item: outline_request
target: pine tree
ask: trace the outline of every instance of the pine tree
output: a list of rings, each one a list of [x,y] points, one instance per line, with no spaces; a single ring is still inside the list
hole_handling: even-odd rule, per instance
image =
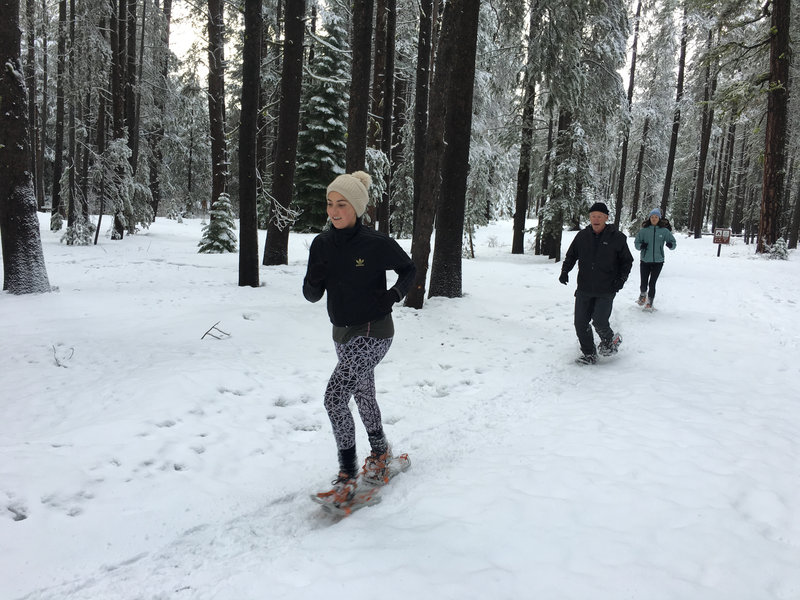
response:
[[[198,253],[218,253],[235,252],[237,248],[237,239],[234,232],[235,227],[233,211],[228,194],[223,192],[213,204],[210,211],[210,221],[203,229],[203,235],[199,245]]]
[[[347,125],[343,118],[347,113],[349,96],[348,89],[349,68],[346,58],[347,46],[347,32],[340,17],[329,13],[323,26],[325,32],[315,44],[314,62],[309,67],[308,81],[303,93],[301,127],[298,139],[298,150],[296,179],[296,207],[302,211],[295,224],[295,228],[301,231],[320,231],[326,223],[325,192],[328,183],[344,171]]]

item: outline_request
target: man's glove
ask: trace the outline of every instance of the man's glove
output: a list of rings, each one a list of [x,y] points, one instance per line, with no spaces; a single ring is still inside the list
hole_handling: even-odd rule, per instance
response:
[[[567,285],[569,278],[568,274],[566,271],[562,271],[559,277],[559,282],[565,285]]]
[[[620,278],[616,278],[613,283],[614,290],[615,292],[619,292],[623,287],[625,282],[625,279]]]
[[[648,243],[646,242],[641,242],[640,245],[640,249],[644,251],[646,251],[648,247]]]
[[[391,288],[378,296],[376,303],[382,312],[390,312],[393,304],[400,300],[400,293],[395,288]]]
[[[671,242],[667,242],[666,246],[670,249],[673,249],[674,247],[674,243],[670,241]]]
[[[316,263],[309,266],[306,277],[307,280],[310,285],[316,287],[320,287],[323,285],[327,275],[327,266],[323,263]]]

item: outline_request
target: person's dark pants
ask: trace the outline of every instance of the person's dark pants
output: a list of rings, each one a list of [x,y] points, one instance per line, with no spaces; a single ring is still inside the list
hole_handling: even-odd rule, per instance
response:
[[[642,261],[640,264],[640,274],[641,278],[640,289],[640,293],[644,295],[646,291],[649,298],[654,298],[656,293],[656,283],[664,264],[663,262],[657,262],[651,263]]]
[[[575,300],[574,323],[582,354],[594,354],[596,350],[591,324],[602,341],[610,342],[614,334],[610,326],[609,321],[613,306],[614,295],[606,296],[591,296],[576,292]]]

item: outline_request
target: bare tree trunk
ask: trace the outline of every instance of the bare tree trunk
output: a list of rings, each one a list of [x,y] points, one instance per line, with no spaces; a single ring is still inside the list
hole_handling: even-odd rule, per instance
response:
[[[429,112],[425,138],[425,150],[418,206],[415,209],[411,254],[416,270],[415,281],[406,298],[406,305],[421,310],[424,302],[433,228],[441,183],[440,179],[445,140],[445,123],[447,107],[447,94],[450,84],[452,59],[458,35],[457,20],[453,14],[458,10],[458,1],[447,5],[443,19],[439,50],[436,55],[434,74],[429,95]]]
[[[259,287],[259,280],[258,226],[257,213],[257,134],[261,48],[261,39],[263,24],[261,0],[245,0],[244,11],[244,37],[239,152],[240,176],[239,200],[240,214],[239,286]]]
[[[40,113],[40,135],[39,146],[33,150],[38,153],[38,159],[39,169],[37,173],[37,181],[36,185],[37,195],[37,204],[42,211],[46,205],[45,180],[44,176],[45,168],[45,162],[47,143],[47,122],[49,114],[48,105],[48,52],[42,52],[42,95]],[[47,0],[42,0],[42,8],[41,21],[42,25],[41,34],[42,46],[47,48],[49,39],[47,33],[49,28],[48,23]]]
[[[672,177],[674,169],[681,115],[681,102],[683,97],[688,31],[688,12],[684,0],[681,39],[677,81],[676,88],[676,94],[675,109],[664,183],[660,208],[662,214],[666,216],[667,206],[668,206],[672,183]]]
[[[67,222],[68,228],[74,228],[76,220],[76,181],[75,177],[76,163],[76,117],[75,113],[77,97],[75,86],[75,55],[74,51],[76,42],[75,33],[75,0],[69,0],[69,24],[70,28],[68,58],[68,87],[70,100],[69,104],[68,125],[68,199]]]
[[[138,133],[138,124],[136,120],[136,102],[135,98],[136,82],[136,47],[137,13],[137,0],[127,0],[126,16],[127,23],[126,28],[126,40],[120,44],[126,44],[125,54],[126,58],[125,99],[125,121],[128,128],[128,145],[131,150],[130,161],[133,172],[136,173]],[[126,0],[119,0],[125,4]]]
[[[453,3],[460,6],[456,16],[459,35],[450,66],[459,76],[451,78],[448,93],[445,127],[445,148],[442,163],[442,183],[436,217],[436,241],[431,269],[430,296],[442,296],[452,298],[462,297],[462,254],[471,129],[480,0],[465,0]]]
[[[50,290],[42,249],[36,206],[36,200],[30,168],[31,149],[28,131],[26,89],[23,81],[16,74],[22,72],[20,58],[20,47],[21,39],[19,15],[19,0],[0,0],[0,14],[5,15],[0,21],[0,126],[0,233],[4,270],[4,280],[3,289],[13,294],[42,293]]]
[[[745,189],[747,178],[746,174],[749,167],[749,161],[746,152],[748,141],[747,131],[746,130],[741,142],[740,154],[738,162],[738,172],[735,187],[734,203],[731,216],[731,228],[733,233],[740,234],[743,229],[742,219],[745,195]]]
[[[160,44],[155,52],[157,66],[160,74],[159,83],[154,91],[154,105],[158,121],[153,132],[147,139],[151,149],[150,170],[150,188],[152,199],[151,204],[153,212],[153,219],[156,219],[161,201],[161,184],[163,153],[163,142],[165,134],[165,128],[164,123],[167,116],[166,99],[168,92],[169,64],[169,45],[172,10],[172,0],[164,0],[162,11],[162,22]]]
[[[641,182],[645,156],[647,145],[647,141],[650,124],[650,118],[646,116],[643,126],[641,142],[637,161],[634,188],[631,206],[630,216],[630,220],[633,221],[637,219],[639,208],[641,192]]]
[[[536,212],[538,220],[535,241],[535,254],[538,255],[542,254],[542,236],[544,221],[542,217],[542,210],[546,204],[549,193],[549,178],[554,142],[554,120],[551,108],[548,123],[548,128],[547,147],[543,161],[542,178],[542,185],[540,194],[537,200]]]
[[[414,119],[414,182],[413,207],[414,223],[416,219],[422,185],[422,177],[425,158],[425,153],[428,116],[429,93],[431,76],[430,62],[431,54],[433,20],[432,21],[433,0],[420,0],[420,18],[417,51],[416,81]]]
[[[212,188],[208,206],[203,206],[203,213],[227,190],[228,162],[225,124],[224,41],[225,43],[224,4],[223,0],[208,0],[208,34],[209,40],[208,55],[209,59],[208,80],[208,93],[211,147],[212,171]]]
[[[35,0],[27,0],[26,5],[27,55],[25,66],[25,79],[29,97],[28,106],[29,141],[32,149],[30,166],[38,201],[40,194],[43,201],[39,184],[39,173],[41,166],[38,161],[38,155],[35,150],[38,146],[38,132],[36,116],[36,103],[37,89],[35,71],[35,60],[36,56],[35,49],[36,32],[35,27]]]
[[[525,226],[529,203],[529,190],[532,147],[533,149],[535,100],[536,94],[535,65],[536,55],[534,48],[533,38],[535,34],[538,18],[535,11],[531,9],[528,38],[528,48],[525,75],[525,86],[521,130],[519,166],[518,168],[511,254],[524,254],[524,242]]]
[[[734,153],[736,130],[736,120],[735,115],[732,115],[728,131],[728,149],[723,166],[724,168],[722,179],[721,199],[717,223],[724,228],[726,222],[731,178],[733,166]]]
[[[557,182],[553,187],[549,201],[555,206],[543,220],[541,243],[541,253],[556,262],[561,261],[561,242],[565,215],[563,210],[564,198],[568,194],[568,190],[562,188]],[[572,127],[574,117],[572,113],[566,109],[559,109],[558,130],[556,141],[556,156],[554,161],[557,169],[572,152],[569,131]]]
[[[618,184],[616,195],[615,209],[614,218],[619,230],[622,231],[622,212],[623,206],[624,188],[626,176],[629,140],[630,136],[630,127],[627,122],[624,127]],[[627,98],[628,115],[630,115],[634,90],[638,43],[642,2],[638,0],[635,18],[634,35],[632,47],[632,53],[631,66]]]
[[[700,145],[694,199],[692,226],[695,239],[700,238],[702,234],[705,180],[706,166],[714,116],[714,110],[711,104],[714,94],[717,80],[716,73],[712,77],[710,61],[706,66],[705,75],[704,97],[702,117]],[[708,31],[707,48],[710,54],[713,41],[713,31]]]
[[[346,172],[350,173],[364,169],[366,155],[369,100],[373,0],[354,0],[352,15],[352,42],[351,47],[353,55],[349,104],[346,158]],[[287,16],[289,10],[287,5]]]
[[[57,77],[56,126],[55,156],[54,157],[51,220],[51,230],[56,231],[61,228],[61,220],[65,214],[62,205],[61,179],[63,171],[64,135],[65,101],[64,83],[66,67],[66,52],[67,0],[59,0],[58,47]]]
[[[391,162],[393,129],[392,125],[394,104],[395,62],[395,42],[397,17],[396,0],[385,0],[387,13],[386,26],[386,42],[383,98],[381,132],[381,150]],[[391,171],[387,175],[387,185],[378,207],[377,215],[378,229],[382,232],[389,234]]]
[[[788,119],[789,83],[789,65],[791,54],[789,30],[790,26],[790,0],[773,0],[770,35],[770,82],[768,94],[763,184],[758,234],[757,252],[764,253],[777,241],[779,230],[779,218],[785,172],[785,157]]]
[[[299,126],[302,80],[304,25],[306,6],[305,0],[293,0],[286,5],[284,48],[281,84],[281,95],[276,156],[272,190],[273,202],[268,226],[263,265],[279,265],[288,264],[288,241],[291,223],[288,214],[293,194]]]

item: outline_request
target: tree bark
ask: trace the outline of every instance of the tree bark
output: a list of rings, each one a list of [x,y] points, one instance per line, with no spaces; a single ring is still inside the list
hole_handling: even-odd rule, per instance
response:
[[[434,73],[429,96],[429,115],[426,127],[425,146],[419,201],[414,213],[414,230],[412,238],[411,255],[416,268],[415,281],[406,298],[406,305],[420,310],[424,303],[431,246],[431,239],[441,183],[440,179],[445,140],[445,123],[447,107],[447,92],[449,88],[452,71],[452,58],[459,33],[457,20],[454,14],[460,8],[461,0],[457,0],[446,5],[443,18],[439,49],[436,55]]]
[[[619,229],[622,230],[622,217],[624,190],[627,167],[628,149],[630,134],[630,128],[629,123],[624,124],[623,141],[619,171],[618,185],[616,195],[614,219],[617,224]],[[629,116],[632,107],[632,103],[635,81],[638,41],[639,35],[642,1],[638,0],[635,18],[634,35],[632,46],[632,54],[630,75],[627,96],[627,108]]]
[[[165,135],[165,128],[164,123],[167,117],[166,102],[168,86],[169,70],[169,48],[172,7],[172,0],[164,0],[162,10],[161,34],[160,43],[155,54],[157,67],[160,75],[159,84],[153,92],[153,99],[157,122],[154,130],[148,138],[148,142],[151,150],[150,167],[150,189],[152,198],[151,203],[154,221],[156,219],[161,201],[161,182],[163,155],[163,142]]]
[[[36,206],[36,199],[30,167],[31,149],[28,128],[27,98],[20,58],[21,37],[19,16],[20,0],[0,0],[0,14],[5,15],[0,21],[0,118],[0,233],[4,270],[4,280],[3,289],[13,294],[42,293],[50,290],[42,249]]]
[[[534,62],[536,58],[533,39],[536,30],[537,20],[536,11],[531,9],[529,22],[528,47],[525,74],[525,84],[521,130],[519,163],[517,177],[511,254],[524,254],[524,242],[525,226],[529,205],[529,193],[531,162],[534,132],[534,118],[536,91],[535,68]]]
[[[416,83],[414,117],[414,179],[413,202],[413,215],[416,216],[419,204],[425,155],[431,70],[429,67],[431,55],[433,22],[432,18],[433,0],[420,0],[420,17],[417,50]]]
[[[56,231],[61,228],[61,220],[65,214],[62,205],[61,179],[63,171],[65,100],[64,82],[66,69],[66,48],[67,0],[59,0],[58,40],[57,44],[58,50],[56,84],[56,130],[55,151],[53,169],[52,208],[51,230]]]
[[[228,164],[225,124],[224,41],[224,0],[208,0],[208,36],[209,40],[208,53],[209,62],[208,77],[208,94],[211,146],[212,172],[212,188],[208,206],[203,206],[203,213],[227,190]]]
[[[281,85],[281,97],[278,126],[277,147],[272,190],[273,202],[268,226],[263,265],[279,265],[288,264],[288,240],[291,222],[287,213],[290,206],[293,194],[299,126],[302,80],[304,25],[303,19],[305,15],[306,5],[305,0],[293,0],[286,5],[284,46]]]
[[[436,215],[436,241],[431,269],[430,296],[442,296],[452,298],[462,297],[462,255],[471,129],[480,0],[464,0],[453,2],[460,7],[456,15],[458,36],[450,65],[457,77],[451,77],[448,93],[445,127],[445,147],[442,162],[442,180],[439,204]]]
[[[779,233],[779,214],[784,188],[786,142],[787,138],[789,88],[789,68],[791,53],[789,32],[790,24],[790,0],[773,0],[770,33],[770,82],[768,96],[763,179],[761,205],[758,234],[757,252],[761,253],[769,251],[769,247],[777,241]]]
[[[352,16],[352,74],[350,91],[346,157],[346,172],[351,173],[365,168],[368,121],[371,52],[373,0],[354,0]],[[305,0],[301,1],[305,6]],[[287,16],[289,10],[287,5]]]
[[[688,31],[688,11],[684,1],[682,23],[682,27],[676,91],[675,111],[674,115],[664,183],[660,208],[662,215],[666,216],[672,184],[672,179],[674,168],[681,117],[681,102],[683,97]]]
[[[259,287],[258,227],[257,214],[257,185],[258,177],[256,140],[257,136],[261,48],[261,39],[263,24],[261,0],[245,0],[244,9],[244,35],[239,153],[240,176],[239,199],[240,215],[239,286]]]
[[[693,203],[692,218],[691,224],[695,239],[699,239],[702,234],[706,166],[714,118],[714,109],[711,103],[715,92],[717,79],[716,73],[712,75],[710,62],[706,65],[705,74],[704,97],[702,115],[700,144]],[[713,30],[708,30],[707,47],[710,53],[713,41]]]
[[[383,98],[381,128],[381,150],[391,162],[393,138],[393,117],[395,85],[395,45],[397,14],[396,0],[385,0],[387,13],[385,62]],[[387,174],[386,189],[380,201],[377,212],[378,230],[388,234],[390,229],[390,205],[391,171]]]
[[[641,143],[637,160],[634,188],[631,206],[630,219],[632,221],[636,220],[639,210],[641,191],[641,182],[645,155],[647,147],[647,141],[650,124],[650,118],[646,116],[643,126]]]

